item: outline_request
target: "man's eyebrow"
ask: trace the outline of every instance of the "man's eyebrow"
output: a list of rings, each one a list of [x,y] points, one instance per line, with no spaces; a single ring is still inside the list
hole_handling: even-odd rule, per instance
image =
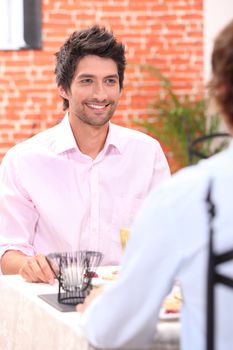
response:
[[[111,74],[113,75],[109,75],[104,78],[114,78],[119,79],[119,78],[118,74]]]
[[[91,74],[84,73],[77,76],[80,78],[88,78],[95,77],[93,76],[95,75]]]
[[[79,75],[78,74],[78,78],[93,78],[96,76],[93,74],[84,73]],[[119,78],[118,74],[110,74],[112,75],[108,75],[103,78],[107,79],[105,78],[110,78],[119,79]]]

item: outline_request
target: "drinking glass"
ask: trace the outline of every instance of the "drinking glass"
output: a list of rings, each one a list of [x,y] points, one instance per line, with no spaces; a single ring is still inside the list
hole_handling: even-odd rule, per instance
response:
[[[122,249],[124,250],[126,246],[127,242],[129,238],[130,233],[130,229],[128,228],[121,228],[120,231],[120,237]]]

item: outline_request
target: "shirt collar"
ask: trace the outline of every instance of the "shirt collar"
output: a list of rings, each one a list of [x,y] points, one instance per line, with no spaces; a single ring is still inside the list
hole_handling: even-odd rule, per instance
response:
[[[57,132],[56,135],[56,151],[58,154],[73,149],[78,149],[72,130],[70,124],[69,119],[68,112],[67,112],[62,120],[56,127]],[[109,129],[105,144],[103,150],[104,153],[110,152],[112,148],[116,149],[120,153],[122,153],[123,147],[120,136],[118,126],[109,122]]]
[[[123,147],[121,140],[121,138],[119,132],[119,127],[116,125],[109,122],[109,129],[105,144],[103,150],[105,153],[111,149],[112,148],[116,149],[119,153],[122,153]]]
[[[56,151],[58,154],[64,152],[68,150],[77,148],[77,145],[71,128],[68,116],[68,111],[65,116],[62,120],[56,127],[56,132],[57,130],[56,137]]]

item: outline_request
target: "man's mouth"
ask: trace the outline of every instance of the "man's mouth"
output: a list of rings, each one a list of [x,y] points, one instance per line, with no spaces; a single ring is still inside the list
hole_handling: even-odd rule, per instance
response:
[[[109,103],[100,104],[92,103],[86,103],[86,106],[92,109],[94,109],[100,111],[105,109],[105,108],[109,106]]]

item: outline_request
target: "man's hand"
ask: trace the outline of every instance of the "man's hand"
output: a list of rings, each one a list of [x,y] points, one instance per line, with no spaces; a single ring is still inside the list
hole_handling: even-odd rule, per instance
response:
[[[102,286],[103,287],[94,288],[91,292],[85,299],[84,303],[82,304],[78,304],[76,308],[77,311],[83,313],[86,309],[93,301],[96,297],[103,293],[104,287]]]
[[[1,259],[1,267],[3,274],[20,274],[26,281],[31,282],[41,282],[53,284],[55,276],[48,263],[45,256],[42,254],[38,254],[35,256],[28,256],[23,253],[19,251],[10,250],[5,252]]]
[[[24,264],[20,267],[19,272],[19,273],[26,281],[31,282],[41,282],[53,284],[54,282],[54,274],[49,265],[44,255],[42,254],[38,254],[35,256],[31,257],[27,257],[27,259]]]

